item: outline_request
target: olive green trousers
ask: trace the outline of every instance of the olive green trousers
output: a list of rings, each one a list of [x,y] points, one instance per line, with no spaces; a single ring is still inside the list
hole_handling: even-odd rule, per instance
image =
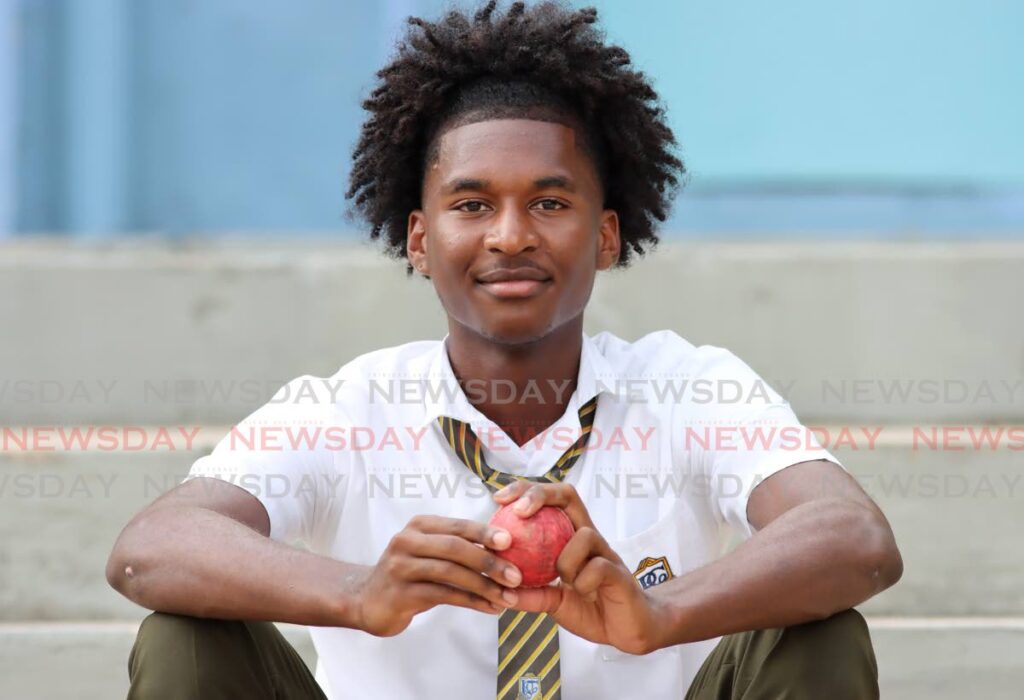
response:
[[[210,620],[154,612],[143,621],[129,659],[130,700],[327,700],[298,653],[271,623]],[[724,637],[704,662],[684,700],[869,700],[878,698],[877,667],[868,630],[862,615],[849,609],[827,619],[789,627],[740,633]],[[644,697],[659,697],[654,679]]]

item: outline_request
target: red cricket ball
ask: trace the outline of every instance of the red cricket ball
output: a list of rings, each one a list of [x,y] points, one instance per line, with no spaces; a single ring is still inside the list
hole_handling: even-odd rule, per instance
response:
[[[507,530],[511,536],[511,546],[504,550],[496,551],[497,555],[514,564],[524,576],[520,587],[538,587],[546,585],[557,577],[556,560],[575,532],[572,522],[562,508],[544,506],[529,518],[522,518],[514,512],[510,504],[500,508],[489,521],[490,525]]]

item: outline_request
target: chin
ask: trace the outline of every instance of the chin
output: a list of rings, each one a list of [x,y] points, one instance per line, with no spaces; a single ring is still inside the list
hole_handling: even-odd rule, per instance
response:
[[[532,343],[540,340],[550,333],[552,329],[552,325],[548,323],[538,323],[537,317],[532,317],[500,324],[494,323],[492,318],[490,323],[485,322],[479,331],[482,336],[490,340],[503,345],[523,345]]]

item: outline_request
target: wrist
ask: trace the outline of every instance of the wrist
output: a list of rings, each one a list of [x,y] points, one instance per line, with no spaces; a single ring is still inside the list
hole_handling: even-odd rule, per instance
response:
[[[649,650],[653,651],[694,640],[686,639],[686,633],[691,627],[684,607],[678,604],[669,588],[662,584],[645,591],[645,596],[648,601],[652,623],[650,629]]]
[[[329,588],[324,605],[330,626],[364,630],[365,583],[374,567],[338,562],[343,567],[332,577],[332,584]]]

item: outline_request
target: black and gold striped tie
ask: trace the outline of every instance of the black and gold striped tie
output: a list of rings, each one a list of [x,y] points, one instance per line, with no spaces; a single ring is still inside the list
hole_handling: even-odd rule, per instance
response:
[[[508,609],[500,614],[498,628],[497,700],[560,700],[561,679],[559,662],[558,625],[545,613],[532,613]],[[560,482],[580,457],[589,438],[596,413],[597,396],[579,408],[579,418],[582,430],[579,438],[559,459],[547,473],[539,477],[521,477],[494,470],[487,465],[481,453],[480,441],[465,422],[443,416],[438,418],[442,431],[454,451],[463,463],[494,491],[521,479],[543,482]]]

